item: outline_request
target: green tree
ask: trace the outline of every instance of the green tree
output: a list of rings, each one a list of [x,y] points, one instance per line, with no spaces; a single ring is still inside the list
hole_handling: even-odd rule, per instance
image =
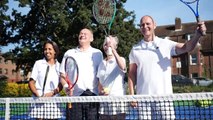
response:
[[[0,97],[3,97],[3,93],[5,89],[7,86],[7,80],[8,78],[6,76],[0,75],[0,86],[1,84],[0,93]]]
[[[18,10],[13,9],[12,16],[13,19],[8,22],[2,21],[6,25],[5,30],[0,34],[6,36],[1,38],[1,45],[6,45],[10,43],[14,43],[19,44],[13,50],[9,52],[4,55],[7,59],[12,59],[17,65],[17,69],[24,69],[26,74],[31,70],[35,60],[42,58],[42,45],[48,38],[56,42],[60,47],[60,55],[59,60],[60,62],[65,51],[78,45],[78,34],[81,29],[85,27],[92,29],[94,33],[94,39],[92,45],[97,48],[102,49],[102,45],[105,34],[102,29],[102,26],[98,24],[93,17],[92,12],[92,8],[94,0],[14,0],[19,2],[19,7],[25,7],[29,8],[29,12],[25,15],[21,14]],[[118,36],[120,40],[120,44],[118,50],[119,53],[127,59],[131,48],[134,43],[141,38],[139,30],[135,28],[136,25],[134,24],[135,18],[134,12],[130,12],[126,11],[123,7],[126,0],[119,0],[119,3],[116,4],[117,12],[111,28],[111,34]],[[5,13],[1,11],[1,15]]]
[[[8,36],[12,35],[11,34],[8,30],[9,28],[7,24],[11,20],[9,15],[6,14],[7,10],[8,12],[9,7],[7,6],[8,0],[1,0],[0,3],[0,46],[7,45],[7,42],[3,42],[6,41],[7,41]],[[1,41],[3,40],[4,38],[4,41]]]

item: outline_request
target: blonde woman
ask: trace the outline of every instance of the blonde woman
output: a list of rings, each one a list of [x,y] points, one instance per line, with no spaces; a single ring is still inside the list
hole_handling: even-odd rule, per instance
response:
[[[123,95],[125,94],[124,83],[124,79],[126,71],[126,63],[125,59],[118,54],[116,50],[118,45],[118,39],[115,35],[115,37],[111,36],[107,36],[109,37],[106,37],[104,42],[103,45],[103,49],[106,54],[106,58],[100,63],[98,70],[97,76],[99,79],[99,95],[103,95],[118,96]],[[125,119],[125,111],[123,105],[124,104],[111,103],[113,104],[103,103],[102,103],[101,102],[99,111],[101,120],[121,120]],[[105,106],[109,107],[106,109],[103,107]]]

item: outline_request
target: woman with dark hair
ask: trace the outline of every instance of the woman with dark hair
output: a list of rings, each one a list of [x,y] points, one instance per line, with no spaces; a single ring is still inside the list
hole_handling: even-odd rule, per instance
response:
[[[31,76],[29,83],[29,87],[32,93],[33,93],[33,97],[54,97],[59,95],[57,94],[61,91],[62,87],[59,80],[59,70],[60,64],[56,59],[59,53],[59,49],[56,43],[52,41],[46,41],[43,46],[43,51],[44,59],[38,60],[34,64]],[[33,106],[30,112],[30,116],[33,118],[37,118],[38,120],[47,119],[57,119],[61,117],[62,115],[59,108],[57,104],[52,104],[48,103],[44,104],[35,103],[37,104],[33,104]]]

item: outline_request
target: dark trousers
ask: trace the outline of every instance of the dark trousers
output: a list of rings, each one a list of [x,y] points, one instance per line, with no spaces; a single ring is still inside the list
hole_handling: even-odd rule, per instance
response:
[[[98,112],[99,108],[99,104],[97,103],[93,103],[88,102],[84,103],[72,103],[72,107],[70,108],[68,108],[67,113],[68,111],[67,116],[67,120],[98,120],[99,117]],[[87,90],[83,92],[80,96],[96,96],[96,94],[92,92],[88,89]]]
[[[98,114],[98,110],[99,106],[98,103],[72,103],[72,107],[70,108],[67,107],[67,113],[66,120],[98,120],[99,116]]]

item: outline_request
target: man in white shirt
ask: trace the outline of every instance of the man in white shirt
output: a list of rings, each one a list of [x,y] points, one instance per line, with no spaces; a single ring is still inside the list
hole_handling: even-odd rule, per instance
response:
[[[170,40],[158,38],[155,34],[154,31],[156,27],[156,24],[151,16],[146,15],[141,18],[140,25],[140,30],[144,37],[138,44],[134,45],[129,55],[129,72],[128,76],[129,94],[132,95],[135,93],[134,88],[135,83],[137,83],[136,88],[136,94],[145,95],[160,95],[171,94],[173,93],[172,89],[171,76],[171,64],[170,62],[171,56],[184,53],[193,50],[202,35],[201,33],[206,31],[206,27],[204,22],[199,22],[198,27],[193,38],[185,43],[178,43]],[[159,113],[161,114],[153,113],[156,114],[150,113],[152,107],[144,109],[146,110],[141,110],[143,115],[140,119],[174,119],[174,116],[170,115],[175,113]],[[137,107],[137,103],[133,102],[132,105],[133,107]],[[148,113],[146,109],[151,109]],[[165,110],[160,110],[163,111]]]
[[[68,50],[64,55],[61,65],[60,69],[61,77],[61,82],[64,87],[67,87],[67,84],[65,80],[65,70],[64,68],[65,60],[68,56],[72,56],[76,61],[78,65],[79,71],[79,75],[78,80],[76,84],[73,89],[73,92],[71,89],[73,96],[84,96],[83,92],[87,90],[91,91],[92,95],[97,95],[98,93],[98,79],[96,76],[98,68],[98,66],[103,59],[103,57],[102,52],[98,49],[94,48],[90,45],[93,40],[93,34],[91,30],[85,28],[80,31],[79,36],[79,46],[73,49]],[[73,103],[69,113],[70,117],[69,119],[76,120],[84,119],[82,118],[85,117],[92,120],[95,120],[99,117],[94,113],[98,113],[97,108],[91,108],[88,102],[87,105],[82,104],[78,105]],[[84,108],[84,110],[82,109],[80,108]]]

